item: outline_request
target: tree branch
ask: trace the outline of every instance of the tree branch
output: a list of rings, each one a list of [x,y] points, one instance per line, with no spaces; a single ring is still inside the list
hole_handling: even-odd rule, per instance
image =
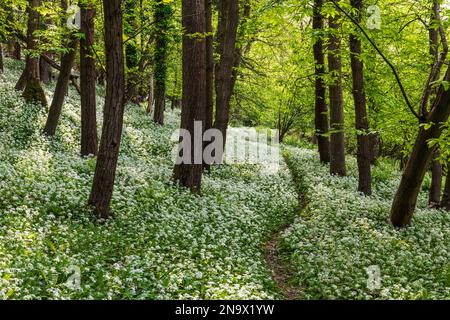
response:
[[[362,33],[370,43],[375,49],[392,71],[394,75],[400,89],[405,102],[412,113],[420,122],[423,122],[425,119],[417,113],[411,103],[405,90],[401,80],[395,67],[383,53],[375,43],[369,36],[367,33],[355,19],[348,13],[334,0],[330,0],[338,10],[342,12]]]

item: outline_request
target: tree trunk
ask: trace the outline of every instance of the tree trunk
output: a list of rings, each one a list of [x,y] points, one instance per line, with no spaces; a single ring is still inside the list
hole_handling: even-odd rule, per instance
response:
[[[1,42],[0,45],[0,73],[3,73],[4,71],[3,53],[3,48]]]
[[[40,79],[43,83],[47,84],[51,82],[52,73],[51,71],[51,67],[46,60],[41,57],[39,60],[39,65]],[[48,51],[46,54],[49,55]]]
[[[205,123],[205,130],[211,129],[213,125],[214,94],[214,52],[213,41],[214,41],[212,33],[213,32],[212,21],[212,0],[205,0],[206,8],[205,6],[206,32],[209,34],[206,38],[206,107],[205,114],[206,112]]]
[[[183,186],[188,188],[195,193],[199,193],[201,188],[201,182],[203,167],[203,145],[201,136],[202,132],[194,132],[195,122],[198,122],[204,129],[205,119],[206,97],[206,70],[207,66],[206,55],[206,39],[202,36],[207,30],[205,15],[205,0],[184,0],[182,6],[182,23],[185,30],[183,37],[183,102],[181,120],[181,128],[190,133],[190,137],[183,140],[183,146],[189,147],[190,155],[188,161],[181,162],[179,157],[174,170],[174,180]],[[186,158],[183,149],[183,158]],[[182,140],[181,134],[180,141]]]
[[[149,115],[153,111],[154,103],[154,78],[153,73],[150,74],[149,84],[148,103],[147,108],[147,112]]]
[[[340,40],[338,35],[340,27],[338,20],[341,18],[337,15],[337,16],[329,18],[330,35],[329,40],[329,51],[328,56],[329,72],[333,77],[333,83],[329,86],[330,96],[330,126],[331,130],[330,147],[330,171],[332,175],[346,176],[345,153],[344,120],[343,102],[342,79],[341,50]]]
[[[404,227],[410,225],[416,205],[418,194],[430,161],[435,148],[430,148],[427,142],[431,139],[435,139],[439,137],[442,132],[441,123],[447,121],[450,113],[450,90],[445,91],[442,85],[438,89],[437,95],[432,107],[431,111],[427,117],[427,122],[432,126],[426,130],[423,126],[420,127],[418,135],[410,157],[407,163],[397,192],[391,208],[391,222],[396,227]],[[445,73],[444,81],[450,81],[450,67]]]
[[[239,69],[242,59],[244,52],[244,46],[236,46],[235,50],[233,68],[232,72],[232,76],[231,93],[233,93],[237,81]],[[244,36],[245,28],[245,24],[250,17],[251,11],[251,0],[242,1],[243,7],[242,19],[239,19],[240,31],[237,36],[237,40]],[[249,51],[251,47],[251,41],[245,45],[245,52]]]
[[[135,0],[123,0],[126,14],[124,18],[124,32],[128,38],[125,44],[125,60],[127,69],[126,82],[126,101],[135,101],[137,94],[138,96],[139,75],[137,71],[138,64],[139,60],[138,53],[138,47],[137,40],[135,36],[136,30],[138,30],[137,17],[138,15],[136,14],[138,6],[138,2]]]
[[[429,206],[433,208],[438,207],[440,202],[442,189],[442,168],[439,159],[439,152],[435,150],[434,157],[434,158],[432,162],[432,180],[430,188],[429,197]]]
[[[159,124],[162,125],[164,124],[164,118],[165,104],[166,106],[165,100],[165,96],[161,91],[155,90],[155,97],[154,116],[154,122]]]
[[[51,82],[52,74],[52,70],[50,65],[47,60],[43,58],[42,54],[39,59],[39,66],[40,78],[41,82],[45,84],[49,84]],[[48,30],[48,26],[52,24],[52,20],[48,17],[42,25],[44,25],[44,30],[46,31]],[[52,53],[48,52],[43,53],[48,57],[52,57]]]
[[[93,56],[92,47],[95,41],[94,34],[95,30],[94,25],[95,10],[92,3],[81,5],[81,31],[85,37],[80,39],[80,75],[81,97],[81,150],[80,152],[82,156],[97,155],[98,146],[96,108],[96,73],[95,59]]]
[[[371,151],[371,146],[370,142],[368,118],[366,106],[366,99],[364,87],[364,67],[361,55],[361,42],[357,35],[350,33],[351,70],[352,68],[353,88],[353,93],[355,109],[355,117],[357,136],[357,158],[359,178],[358,191],[366,195],[371,195],[371,165],[370,161]],[[356,16],[355,20],[360,24],[361,18],[362,0],[351,0],[352,9],[355,9]]]
[[[14,59],[17,60],[21,60],[21,47],[19,42],[15,40],[11,40],[8,45],[9,56]]]
[[[55,135],[60,116],[66,95],[67,95],[68,87],[72,69],[76,54],[76,50],[78,42],[78,38],[73,37],[67,45],[68,52],[64,53],[61,59],[61,69],[58,78],[52,102],[50,108],[46,124],[44,129],[44,133],[48,136],[53,136]]]
[[[214,41],[212,33],[213,32],[212,21],[212,0],[205,0],[205,8],[206,30],[208,34],[206,38],[206,94],[205,117],[205,132],[213,127],[214,97]],[[204,163],[204,169],[208,170],[211,163]],[[175,108],[176,102],[176,98],[173,99],[172,107]],[[209,142],[204,142],[204,148],[208,143]]]
[[[155,100],[154,121],[160,125],[164,125],[164,116],[166,96],[167,61],[169,39],[168,35],[170,19],[172,12],[171,6],[169,4],[165,4],[162,0],[158,0],[155,6],[154,18],[156,31],[156,42],[154,58],[155,95]]]
[[[450,164],[447,164],[447,173],[444,190],[440,204],[440,207],[445,209],[446,211],[450,211],[450,173],[449,175]]]
[[[16,90],[24,90],[23,95],[24,98],[27,103],[35,102],[39,103],[43,106],[47,106],[47,102],[46,97],[41,85],[39,75],[39,59],[28,53],[26,60],[26,65],[21,77],[16,85]],[[28,14],[27,33],[27,49],[31,51],[35,50],[37,45],[36,40],[33,33],[39,29],[39,14],[36,8],[38,8],[40,4],[40,0],[29,0],[27,10]]]
[[[324,19],[321,13],[323,2],[323,0],[315,0],[314,4],[313,23],[314,34],[317,37],[313,46],[314,57],[315,61],[315,125],[316,135],[320,159],[322,163],[330,163],[330,144],[328,135],[329,131],[328,109],[326,103],[326,87],[324,79],[325,69],[325,60],[323,47],[324,43],[323,39],[324,33]]]
[[[381,153],[381,141],[380,136],[378,132],[371,132],[369,136],[370,144],[370,164],[375,165],[377,160]]]
[[[44,134],[48,136],[53,136],[55,135],[66,94],[67,96],[68,87],[72,69],[76,54],[76,48],[78,43],[77,38],[72,34],[68,40],[63,42],[69,50],[61,56],[61,66],[60,71],[55,89],[53,98],[44,130]],[[64,12],[67,12],[68,6],[67,0],[61,0],[61,6]],[[63,26],[67,21],[63,17],[62,22]]]
[[[226,143],[226,133],[228,129],[230,101],[232,93],[233,81],[233,70],[235,59],[237,32],[239,20],[239,11],[238,0],[219,1],[219,18],[217,36],[218,45],[217,52],[219,60],[215,67],[215,80],[216,102],[216,111],[214,127],[222,132],[224,147]]]
[[[93,184],[89,200],[89,203],[94,206],[100,217],[105,219],[109,217],[109,207],[113,191],[123,125],[124,106],[125,94],[125,80],[123,42],[122,21],[122,0],[103,0],[104,20],[105,44],[106,59],[107,81],[102,134],[100,144]]]

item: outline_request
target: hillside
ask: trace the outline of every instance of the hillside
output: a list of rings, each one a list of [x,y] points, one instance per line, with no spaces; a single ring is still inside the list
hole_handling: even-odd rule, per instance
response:
[[[19,299],[73,299],[77,298],[114,299],[213,299],[272,298],[281,296],[266,267],[263,255],[263,244],[275,231],[295,214],[297,197],[287,169],[283,164],[279,172],[266,171],[263,165],[248,165],[220,166],[205,175],[201,197],[173,185],[171,177],[173,171],[171,135],[179,125],[179,113],[167,113],[168,123],[164,127],[154,124],[142,108],[136,105],[126,107],[124,130],[112,207],[114,218],[103,224],[96,219],[91,208],[86,206],[95,166],[95,158],[82,159],[78,154],[80,113],[78,94],[71,87],[55,139],[46,139],[41,133],[47,111],[39,107],[25,104],[19,93],[12,89],[24,64],[7,60],[5,73],[0,76],[0,298]],[[66,282],[78,267],[81,274],[80,289],[67,287]],[[98,116],[101,125],[102,99],[99,99]],[[53,87],[45,87],[46,93],[50,98]],[[100,86],[97,94],[104,94]]]

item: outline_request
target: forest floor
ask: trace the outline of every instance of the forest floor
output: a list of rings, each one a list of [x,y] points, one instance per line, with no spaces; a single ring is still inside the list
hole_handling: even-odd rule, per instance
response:
[[[111,207],[116,216],[105,223],[99,223],[87,204],[96,159],[79,157],[80,117],[79,96],[72,88],[66,101],[56,137],[49,139],[41,135],[47,112],[39,107],[25,104],[13,87],[24,64],[6,59],[6,72],[0,76],[0,299],[267,299],[271,298],[310,299],[379,299],[450,298],[450,215],[442,211],[426,209],[429,177],[425,181],[412,227],[401,231],[394,230],[388,223],[389,208],[400,177],[396,162],[383,158],[373,169],[373,197],[364,197],[357,193],[357,168],[355,158],[348,157],[349,176],[345,178],[331,177],[326,166],[320,165],[316,152],[306,148],[284,147],[284,161],[276,172],[263,163],[217,166],[204,176],[201,197],[172,184],[173,156],[179,122],[179,111],[166,113],[166,126],[155,125],[142,106],[127,105],[115,190]],[[100,132],[104,88],[98,87],[98,115]],[[69,287],[66,282],[79,274],[79,285]],[[52,95],[53,84],[45,87],[48,98]]]
[[[264,246],[271,236],[296,215],[297,195],[287,166],[283,163],[277,172],[262,164],[256,165],[242,164],[214,167],[203,179],[202,196],[196,196],[172,183],[173,162],[172,155],[178,137],[176,130],[179,126],[179,111],[166,113],[166,126],[156,125],[141,106],[128,105],[125,112],[124,128],[115,189],[111,206],[115,216],[106,223],[100,223],[86,204],[95,167],[95,158],[80,158],[79,153],[79,139],[80,111],[78,94],[71,88],[65,103],[56,136],[50,140],[41,134],[47,112],[40,107],[26,104],[13,88],[23,66],[21,62],[7,60],[5,73],[0,76],[0,298],[21,299],[44,298],[57,299],[262,299],[283,297],[266,264]],[[103,87],[98,87],[98,115],[100,132]],[[80,278],[79,286],[68,286],[66,281],[75,279],[79,272]],[[44,87],[49,101],[55,84]]]

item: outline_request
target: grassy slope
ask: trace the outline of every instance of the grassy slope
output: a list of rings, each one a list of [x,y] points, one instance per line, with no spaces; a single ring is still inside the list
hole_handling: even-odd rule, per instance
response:
[[[45,110],[24,104],[18,93],[13,90],[14,83],[18,77],[23,64],[6,60],[7,72],[0,76],[0,298],[131,298],[150,299],[173,298],[262,298],[277,297],[277,292],[264,264],[261,244],[295,212],[296,194],[285,166],[275,175],[257,166],[224,166],[216,169],[204,179],[203,197],[197,197],[172,185],[171,136],[178,124],[178,115],[167,114],[168,124],[163,127],[156,126],[141,108],[129,105],[126,112],[123,141],[112,208],[117,216],[104,225],[100,225],[86,205],[96,159],[82,159],[78,156],[79,126],[79,98],[72,88],[65,104],[57,135],[52,141],[40,136],[46,114]],[[71,264],[81,268],[81,290],[71,290],[65,284]],[[99,99],[99,120],[103,100]],[[47,95],[51,96],[52,88],[47,87]]]
[[[374,193],[373,197],[365,198],[357,194],[357,168],[355,159],[349,158],[349,178],[330,177],[327,167],[320,164],[315,151],[289,149],[287,163],[292,171],[299,191],[307,194],[309,201],[308,207],[290,228],[284,233],[281,245],[284,258],[296,267],[296,274],[293,281],[304,288],[305,299],[343,299],[415,299],[450,298],[450,215],[444,211],[426,209],[429,180],[428,176],[419,199],[419,207],[413,220],[413,227],[396,232],[388,223],[389,209],[399,181],[400,175],[396,164],[383,161],[374,168],[373,177]],[[381,286],[368,288],[369,277],[366,268],[378,266],[380,273]]]

